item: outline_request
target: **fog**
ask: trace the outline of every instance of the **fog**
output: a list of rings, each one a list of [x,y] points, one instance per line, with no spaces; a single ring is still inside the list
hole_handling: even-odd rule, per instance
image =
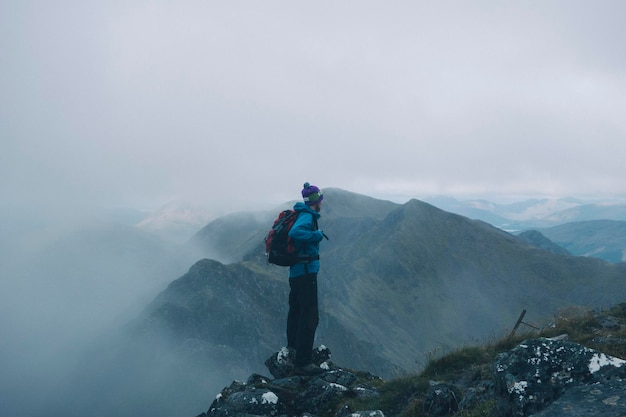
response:
[[[207,406],[220,377],[190,368],[164,344],[142,346],[127,341],[124,329],[156,295],[189,268],[195,256],[131,226],[132,222],[113,222],[100,211],[114,207],[144,211],[182,200],[208,207],[214,214],[267,208],[297,198],[304,181],[398,201],[429,196],[500,198],[559,197],[626,198],[626,118],[625,2],[617,0],[584,1],[562,0],[513,3],[497,1],[428,1],[256,2],[159,1],[24,0],[0,2],[0,363],[0,415],[194,415],[185,408],[208,390]]]
[[[225,373],[207,363],[206,369],[193,368],[188,360],[169,345],[166,340],[136,336],[133,323],[150,301],[172,281],[182,275],[195,260],[195,254],[127,225],[105,221],[94,215],[71,213],[71,216],[24,210],[17,213],[3,210],[0,222],[2,261],[0,265],[0,368],[1,415],[38,416],[69,416],[194,415],[205,410],[213,396],[228,382]]]
[[[65,0],[55,3],[27,0],[0,3],[0,48],[4,60],[0,70],[0,190],[9,201],[48,201],[57,199],[154,209],[176,198],[237,209],[262,202],[291,200],[304,181],[375,195],[392,193],[411,197],[427,195],[625,196],[626,129],[622,109],[626,108],[626,54],[624,50],[626,2],[615,0],[505,3],[496,1],[396,2],[392,5],[371,1],[297,3],[232,1],[227,3],[191,0],[180,3],[137,0],[112,2]],[[290,175],[297,168],[315,175],[315,179]]]

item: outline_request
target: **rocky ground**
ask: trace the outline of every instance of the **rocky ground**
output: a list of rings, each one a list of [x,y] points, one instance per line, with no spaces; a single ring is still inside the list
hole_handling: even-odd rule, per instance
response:
[[[441,382],[432,381],[420,401],[421,410],[414,410],[413,415],[436,416],[460,415],[465,416],[522,417],[609,417],[626,416],[626,361],[566,340],[562,338],[541,338],[525,340],[509,351],[499,355],[493,366],[491,378],[483,380],[470,372],[461,373],[455,381]],[[288,351],[284,349],[274,354],[265,362],[273,378],[253,374],[246,383],[236,381],[220,392],[207,411],[197,417],[256,416],[367,416],[371,417],[395,414],[393,406],[387,411],[381,393],[386,383],[372,374],[344,369],[332,363],[329,348],[321,347],[316,349],[315,362],[327,371],[316,377],[295,376]],[[488,414],[480,414],[486,412],[485,404],[490,404]],[[367,408],[355,408],[359,405],[371,405]],[[406,410],[399,415],[410,415]]]

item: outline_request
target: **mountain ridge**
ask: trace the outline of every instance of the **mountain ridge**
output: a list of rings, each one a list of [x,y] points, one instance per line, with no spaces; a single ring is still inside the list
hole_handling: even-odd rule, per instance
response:
[[[466,339],[482,333],[475,323],[500,314],[509,319],[498,322],[502,326],[514,321],[517,314],[533,299],[543,301],[535,307],[546,315],[551,305],[560,306],[560,292],[547,297],[543,290],[530,290],[522,283],[523,274],[512,273],[502,265],[517,264],[517,269],[528,268],[528,264],[542,263],[546,272],[533,271],[533,276],[540,281],[543,288],[553,285],[549,276],[556,267],[551,265],[558,257],[526,245],[517,238],[483,222],[469,220],[461,216],[448,214],[426,203],[411,201],[389,215],[380,228],[400,231],[394,235],[394,244],[383,245],[369,254],[368,259],[358,259],[363,250],[358,241],[339,262],[356,258],[359,265],[358,274],[352,274],[346,282],[348,293],[370,286],[377,288],[366,297],[358,313],[350,316],[350,321],[374,319],[364,305],[368,302],[376,306],[379,313],[386,312],[391,319],[380,317],[387,323],[379,328],[401,328],[416,339],[420,332],[411,332],[409,323],[418,324],[428,334],[439,334],[440,342],[447,346],[463,332]],[[422,318],[403,313],[385,300],[395,296],[394,302],[406,306],[419,303],[422,311],[436,312],[433,317]],[[463,324],[449,334],[440,330],[451,320]],[[583,265],[601,265],[601,261],[570,258]],[[569,276],[582,280],[575,268],[566,268]],[[513,291],[526,294],[522,296],[527,302],[514,301]],[[448,231],[445,240],[430,239],[444,230]],[[506,254],[513,250],[525,257],[520,261]],[[488,259],[481,256],[484,252],[502,254]],[[369,235],[380,235],[380,231],[373,229]],[[377,339],[384,340],[384,335],[377,333]],[[463,304],[451,301],[463,299]],[[409,356],[406,352],[395,357]],[[597,288],[589,293],[599,294]],[[380,297],[383,301],[376,303],[376,297]],[[435,348],[431,343],[425,350]],[[413,350],[412,357],[420,352]],[[490,309],[489,304],[498,306]],[[510,305],[518,305],[512,310]]]
[[[321,319],[317,338],[336,347],[337,358],[353,368],[374,370],[385,377],[415,369],[418,359],[437,349],[450,349],[469,340],[487,338],[514,323],[522,309],[529,309],[531,316],[544,319],[560,307],[571,304],[608,305],[618,301],[615,294],[624,291],[625,265],[613,265],[600,260],[559,255],[533,247],[521,239],[484,222],[449,213],[420,200],[411,200],[403,205],[366,198],[348,206],[354,195],[334,189],[327,191],[320,226],[331,238],[321,246],[322,265],[319,276]],[[237,322],[246,323],[252,336],[243,339],[244,343],[228,345],[229,349],[240,350],[254,342],[254,336],[265,337],[272,343],[283,339],[287,289],[286,270],[266,264],[262,240],[232,249],[231,257],[242,260],[223,266],[212,263],[201,271],[208,277],[217,276],[224,270],[239,270],[237,279],[255,281],[260,293],[271,298],[272,319],[260,320],[268,311],[228,309],[225,305],[229,300],[218,300]],[[160,313],[157,301],[145,314],[171,329],[184,323]],[[263,236],[271,224],[254,220],[246,234],[247,238]],[[242,228],[235,225],[235,233],[229,236],[228,227],[214,235],[216,246],[223,239],[231,244]],[[211,335],[197,330],[189,336],[210,346]],[[185,274],[180,281],[189,298],[193,296],[194,287]],[[217,290],[233,291],[218,280],[213,282]],[[262,361],[261,352],[255,352],[249,363]],[[256,335],[254,327],[262,327],[268,335]],[[366,356],[364,346],[373,347],[373,355]],[[283,289],[270,292],[273,284]],[[342,337],[349,339],[349,343],[336,341]],[[197,321],[203,316],[194,313]]]
[[[587,201],[582,199],[569,197],[563,198],[538,198],[508,203],[497,203],[486,200],[459,200],[449,197],[433,197],[424,199],[447,211],[455,213],[471,218],[480,219],[503,229],[512,231],[536,228],[543,228],[555,226],[565,223],[601,219],[626,221],[626,206],[622,200],[606,200],[601,202]]]

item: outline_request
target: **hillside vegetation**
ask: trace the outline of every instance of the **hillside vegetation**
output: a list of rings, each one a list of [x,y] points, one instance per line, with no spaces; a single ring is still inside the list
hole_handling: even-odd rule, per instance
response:
[[[626,303],[622,303],[607,311],[596,312],[581,308],[569,308],[559,311],[554,321],[541,330],[522,333],[480,345],[465,346],[440,356],[433,352],[434,357],[430,360],[424,370],[420,373],[387,381],[380,380],[377,384],[382,396],[369,401],[349,400],[352,409],[381,410],[387,416],[410,417],[425,417],[429,416],[423,409],[424,398],[432,381],[457,385],[470,385],[478,381],[490,379],[493,372],[493,365],[498,354],[508,351],[521,342],[529,338],[567,336],[569,340],[618,358],[626,359]],[[462,417],[482,417],[491,415],[494,404],[492,399],[486,398],[470,410],[462,410],[454,415]]]

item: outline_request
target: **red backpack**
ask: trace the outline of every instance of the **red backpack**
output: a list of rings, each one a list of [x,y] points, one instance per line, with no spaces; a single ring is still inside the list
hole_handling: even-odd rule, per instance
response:
[[[299,212],[292,210],[285,210],[279,213],[278,217],[274,222],[272,228],[265,238],[266,254],[268,258],[268,262],[280,266],[291,266],[299,262],[299,257],[293,239],[290,238],[288,234],[298,217]]]

